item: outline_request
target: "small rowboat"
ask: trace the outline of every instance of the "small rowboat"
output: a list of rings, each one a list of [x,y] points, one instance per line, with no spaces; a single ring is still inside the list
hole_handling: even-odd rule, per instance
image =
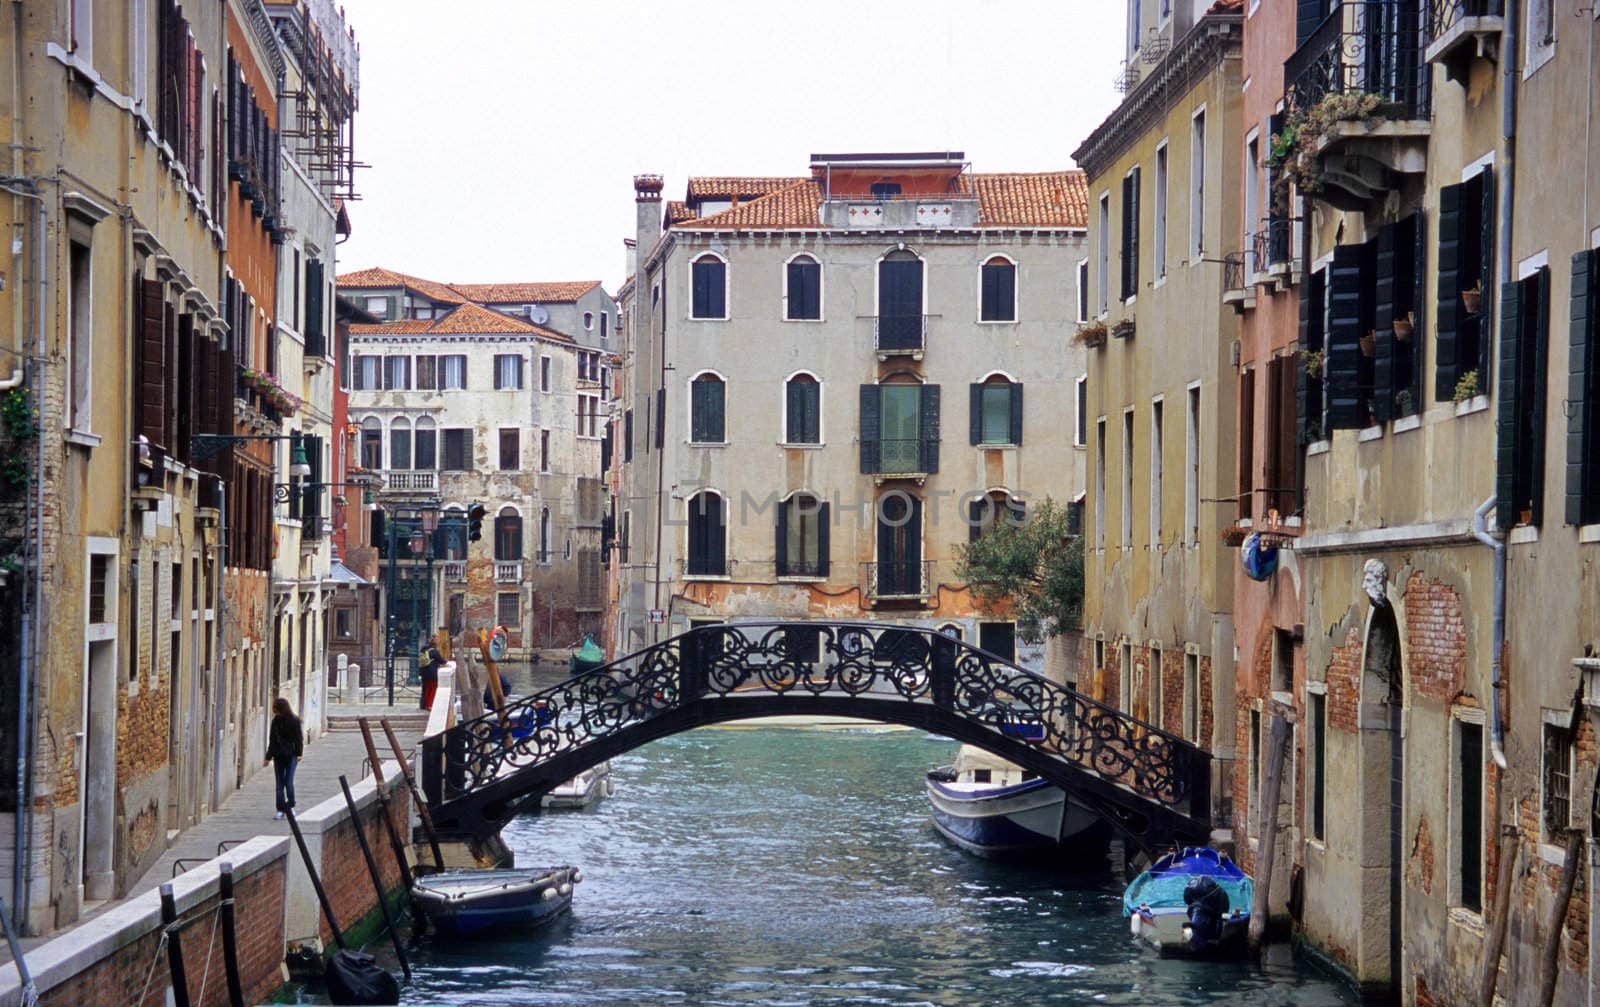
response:
[[[1226,955],[1244,948],[1253,897],[1253,881],[1227,855],[1209,847],[1176,850],[1158,860],[1124,891],[1124,912],[1129,918],[1132,932],[1165,953]]]
[[[582,880],[581,870],[571,867],[447,871],[418,878],[412,888],[413,905],[441,935],[467,936],[492,928],[541,926],[570,908],[573,886]]]

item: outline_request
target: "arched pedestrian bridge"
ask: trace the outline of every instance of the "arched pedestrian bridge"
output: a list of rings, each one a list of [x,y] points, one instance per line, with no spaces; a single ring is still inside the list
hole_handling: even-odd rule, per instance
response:
[[[1210,755],[1173,735],[949,636],[921,628],[853,622],[747,622],[696,628],[508,705],[505,711],[461,723],[423,740],[423,784],[437,830],[465,840],[488,839],[519,812],[537,810],[540,797],[579,772],[659,738],[711,724],[775,715],[847,717],[911,726],[978,745],[1057,784],[1148,851],[1177,842],[1204,843],[1210,836]]]

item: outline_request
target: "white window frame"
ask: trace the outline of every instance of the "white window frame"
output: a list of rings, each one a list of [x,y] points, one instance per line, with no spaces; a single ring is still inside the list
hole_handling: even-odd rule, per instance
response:
[[[1254,127],[1246,134],[1244,152],[1244,281],[1249,284],[1255,275],[1262,270],[1263,264],[1255,261],[1253,234],[1259,225],[1260,196],[1259,192],[1260,178],[1260,127]]]
[[[1075,381],[1075,408],[1073,432],[1073,443],[1076,448],[1085,448],[1088,429],[1087,415],[1088,411],[1087,392],[1088,375],[1084,373],[1079,375]]]
[[[683,411],[685,418],[685,443],[696,447],[721,446],[728,444],[728,410],[729,402],[728,389],[729,385],[728,378],[720,372],[711,368],[706,368],[694,373],[688,380],[685,386],[686,396],[686,407]],[[708,375],[713,376],[722,384],[724,400],[723,405],[723,439],[719,441],[698,441],[693,437],[694,399],[693,390],[695,382]]]
[[[714,250],[707,249],[693,256],[689,262],[688,295],[688,321],[728,321],[731,317],[731,266],[727,258]],[[724,268],[723,277],[724,294],[723,314],[719,316],[699,316],[694,314],[693,294],[694,290],[693,270],[695,265],[708,258],[721,262]]]
[[[786,376],[781,383],[779,400],[780,426],[783,446],[805,449],[814,449],[823,447],[826,443],[825,420],[825,393],[824,383],[818,375],[807,369],[799,369]],[[810,377],[818,385],[818,440],[814,443],[791,443],[787,426],[787,389],[790,382],[801,376]]]
[[[1459,833],[1459,816],[1463,806],[1462,781],[1459,774],[1461,759],[1461,732],[1464,724],[1478,727],[1483,737],[1481,752],[1487,754],[1487,718],[1483,709],[1452,705],[1449,738],[1449,827],[1446,832],[1447,878],[1447,904],[1451,910],[1474,912],[1461,904],[1463,881],[1459,867],[1461,837]],[[1488,885],[1481,855],[1487,851],[1494,838],[1490,822],[1488,799],[1488,770],[1486,765],[1479,767],[1479,787],[1478,802],[1480,825],[1479,848],[1480,854],[1478,885],[1481,909],[1474,914],[1481,916]]]
[[[782,293],[780,303],[780,320],[800,324],[815,324],[826,321],[826,276],[822,261],[814,252],[803,249],[794,253],[784,260],[781,267],[780,282]],[[797,258],[809,258],[818,268],[818,319],[792,318],[788,316],[788,303],[789,295],[787,281],[789,267]]]
[[[1157,549],[1161,546],[1163,480],[1164,472],[1162,460],[1165,418],[1164,396],[1156,395],[1151,402],[1150,458],[1149,548]],[[1159,414],[1161,422],[1156,422]]]
[[[1167,275],[1167,241],[1168,189],[1170,173],[1169,142],[1165,137],[1158,143],[1155,154],[1153,245],[1153,280],[1156,285],[1163,284]]]
[[[981,325],[1017,325],[1020,320],[1020,267],[1016,259],[1005,252],[997,251],[985,255],[978,268],[976,280],[977,290],[977,315],[976,322]],[[1004,259],[1013,269],[1012,311],[1012,319],[983,320],[983,270],[996,259]]]
[[[1189,196],[1190,208],[1189,247],[1189,262],[1191,266],[1199,264],[1204,257],[1205,237],[1206,149],[1208,135],[1206,113],[1206,106],[1202,104],[1191,116],[1190,133],[1190,173]]]
[[[1099,224],[1098,234],[1099,238],[1098,255],[1098,313],[1102,318],[1108,313],[1110,298],[1109,240],[1110,216],[1110,193],[1107,189],[1100,195],[1098,220]]]
[[[1524,66],[1522,77],[1525,81],[1552,59],[1555,53],[1558,17],[1556,0],[1531,0],[1524,9]],[[1547,10],[1537,9],[1542,5],[1549,5]]]
[[[1122,459],[1123,469],[1120,485],[1122,498],[1121,502],[1122,524],[1120,535],[1122,548],[1126,550],[1134,547],[1133,522],[1133,496],[1135,475],[1134,468],[1134,442],[1136,438],[1136,418],[1134,406],[1128,406],[1123,409],[1122,438]]]
[[[1187,399],[1185,403],[1186,440],[1185,469],[1185,522],[1183,541],[1188,545],[1197,546],[1199,542],[1199,504],[1201,476],[1201,461],[1199,443],[1203,406],[1200,382],[1196,381],[1186,386]]]
[[[698,486],[684,498],[682,522],[683,526],[680,560],[683,579],[687,581],[730,581],[733,561],[731,549],[731,536],[732,524],[730,512],[729,494],[711,486]],[[690,530],[693,523],[694,501],[705,494],[716,495],[722,503],[723,515],[723,544],[724,572],[719,574],[689,574],[688,569],[690,554]]]
[[[1077,322],[1081,323],[1088,322],[1090,315],[1090,299],[1091,295],[1089,273],[1089,260],[1085,258],[1078,261],[1076,269],[1076,288],[1074,292],[1074,300]]]
[[[1095,518],[1095,544],[1097,549],[1105,548],[1107,459],[1107,448],[1106,444],[1107,422],[1105,415],[1100,415],[1096,421],[1096,480],[1095,493],[1096,497]]]

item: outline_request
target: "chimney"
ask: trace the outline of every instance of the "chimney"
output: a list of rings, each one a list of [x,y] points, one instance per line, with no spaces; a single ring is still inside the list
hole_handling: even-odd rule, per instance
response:
[[[636,255],[641,263],[649,256],[661,234],[662,209],[660,203],[664,181],[661,175],[643,174],[634,176],[634,186],[636,194]]]

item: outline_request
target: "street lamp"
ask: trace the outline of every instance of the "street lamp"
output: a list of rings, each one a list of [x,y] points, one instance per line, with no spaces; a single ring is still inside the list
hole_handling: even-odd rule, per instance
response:
[[[308,478],[312,473],[307,455],[303,438],[293,437],[292,441],[291,462],[289,471],[290,477],[301,478]]]

